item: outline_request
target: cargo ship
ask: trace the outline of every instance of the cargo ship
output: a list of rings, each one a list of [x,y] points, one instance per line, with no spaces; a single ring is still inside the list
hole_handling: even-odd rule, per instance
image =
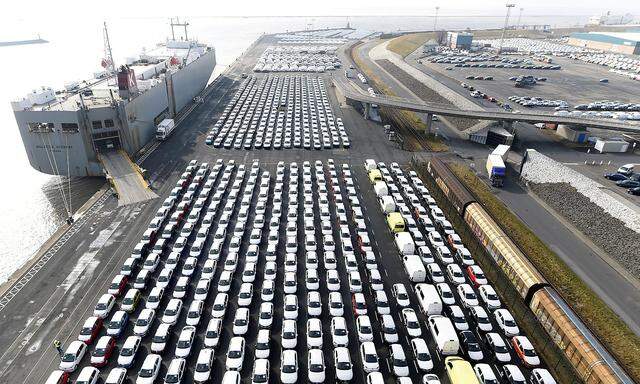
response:
[[[192,102],[208,84],[216,63],[215,48],[188,37],[188,23],[171,20],[171,37],[149,50],[143,50],[138,56],[127,58],[124,64],[116,66],[112,57],[106,23],[104,28],[105,56],[102,60],[102,68],[86,81],[66,83],[63,90],[55,90],[49,87],[41,87],[11,103],[24,146],[31,166],[42,173],[64,176],[105,176],[105,168],[101,161],[101,154],[116,152],[132,157],[156,138],[156,126],[165,119],[171,119]],[[176,27],[181,31],[183,26],[183,36],[176,37]]]

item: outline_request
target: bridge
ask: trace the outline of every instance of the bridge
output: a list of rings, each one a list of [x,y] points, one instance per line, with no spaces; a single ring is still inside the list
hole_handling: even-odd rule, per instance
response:
[[[437,103],[419,102],[399,97],[377,94],[373,96],[358,87],[345,77],[339,76],[332,76],[332,82],[345,99],[362,102],[366,106],[372,104],[422,113],[426,113],[430,117],[434,114],[442,116],[447,116],[485,120],[512,122],[543,123],[553,123],[623,132],[640,134],[640,125],[613,119],[593,119],[576,117],[560,116],[549,114],[538,114],[530,113],[482,110],[464,110]],[[426,124],[430,128],[431,118]]]

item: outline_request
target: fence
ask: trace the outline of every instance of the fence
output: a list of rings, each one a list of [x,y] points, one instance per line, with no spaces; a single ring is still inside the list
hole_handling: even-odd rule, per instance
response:
[[[431,175],[426,170],[426,163],[412,159],[412,166],[426,185],[430,193],[451,223],[462,240],[473,256],[476,262],[482,269],[501,298],[502,302],[509,308],[520,328],[524,332],[534,345],[537,352],[560,383],[583,383],[578,374],[563,352],[555,343],[540,323],[538,319],[525,302],[521,295],[512,283],[509,278],[474,235],[470,228],[451,203],[446,197]]]

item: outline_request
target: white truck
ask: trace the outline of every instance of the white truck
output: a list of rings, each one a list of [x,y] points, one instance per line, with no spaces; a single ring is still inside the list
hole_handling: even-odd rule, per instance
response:
[[[415,255],[407,255],[403,257],[403,265],[406,272],[408,276],[410,281],[414,283],[424,283],[426,279],[426,270],[423,263],[419,256]]]
[[[378,198],[389,195],[388,194],[388,189],[387,184],[383,181],[379,181],[374,184],[374,190]]]
[[[379,198],[379,203],[382,210],[385,215],[389,213],[394,212],[396,209],[396,205],[392,197],[390,196],[383,196]]]
[[[407,255],[415,255],[415,244],[412,237],[410,233],[405,231],[406,232],[400,232],[395,234],[395,242],[400,254],[404,256]]]
[[[431,334],[435,342],[437,350],[441,356],[454,355],[458,353],[459,347],[459,340],[450,319],[441,315],[433,315],[428,317],[428,323]]]
[[[430,284],[416,284],[414,289],[416,294],[421,312],[426,316],[436,315],[440,315],[442,312],[443,304],[441,299],[434,285]]]
[[[175,127],[175,123],[173,119],[164,119],[158,124],[156,132],[156,137],[157,139],[162,141],[164,140],[174,131]]]

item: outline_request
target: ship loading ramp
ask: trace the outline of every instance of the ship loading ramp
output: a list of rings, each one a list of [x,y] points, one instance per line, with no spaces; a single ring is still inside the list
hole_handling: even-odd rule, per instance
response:
[[[99,154],[99,158],[104,168],[107,179],[116,191],[118,195],[118,205],[121,206],[147,201],[158,197],[154,192],[150,190],[149,185],[143,177],[139,167],[131,161],[127,153],[122,150],[118,150]]]

